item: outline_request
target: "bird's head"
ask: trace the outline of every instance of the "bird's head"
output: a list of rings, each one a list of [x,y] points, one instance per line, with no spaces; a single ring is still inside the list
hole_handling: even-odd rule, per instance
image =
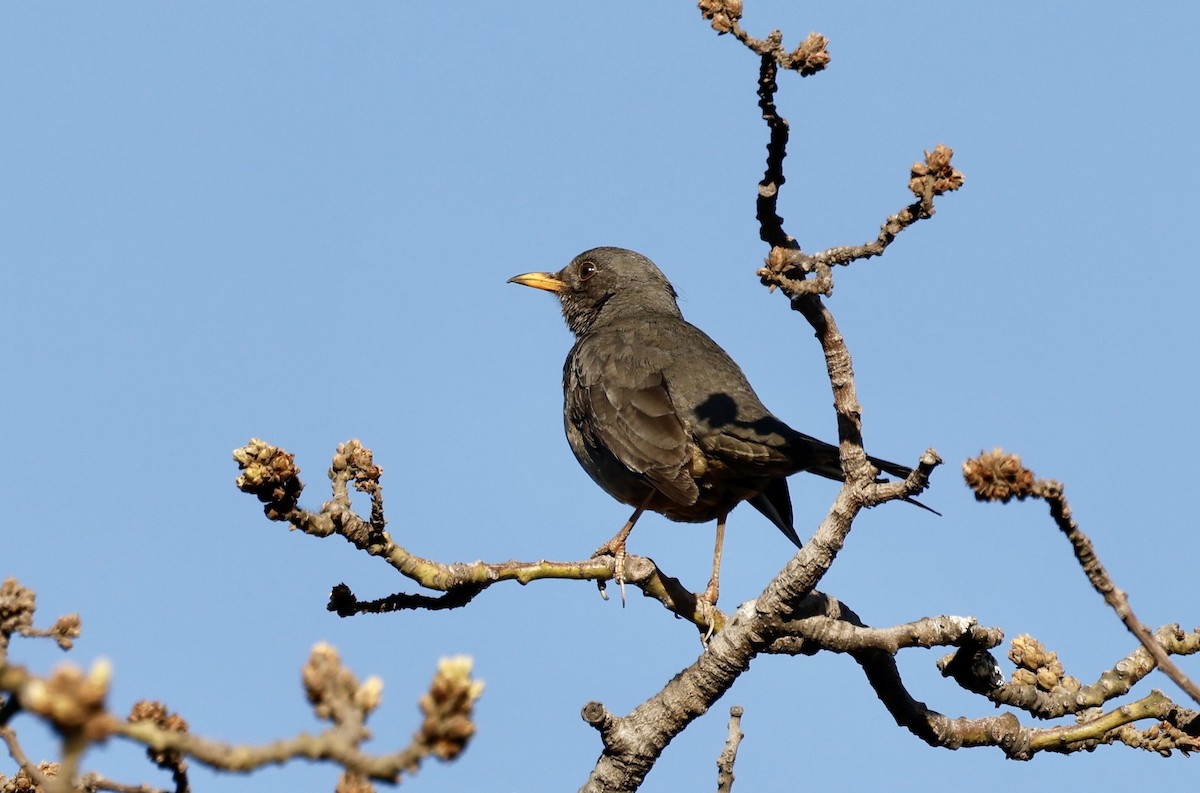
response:
[[[632,316],[662,314],[681,316],[676,300],[676,292],[664,275],[651,260],[631,250],[611,247],[600,247],[581,253],[558,273],[532,272],[515,276],[508,281],[552,292],[559,297],[564,317],[571,330],[577,335],[587,332],[597,325]]]

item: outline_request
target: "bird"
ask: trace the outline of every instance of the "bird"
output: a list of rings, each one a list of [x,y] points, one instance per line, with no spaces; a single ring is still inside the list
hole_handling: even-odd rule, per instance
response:
[[[614,577],[622,587],[626,543],[633,526],[647,509],[679,522],[702,523],[717,521],[713,568],[709,584],[698,599],[714,609],[719,592],[719,568],[728,513],[744,500],[760,512],[798,548],[803,545],[795,530],[787,477],[802,470],[836,481],[844,480],[838,448],[792,428],[765,408],[740,367],[722,347],[681,315],[674,286],[650,259],[634,251],[616,247],[597,247],[579,254],[558,272],[527,272],[508,281],[557,295],[565,322],[576,338],[563,366],[564,428],[572,452],[588,476],[614,499],[635,508],[628,522],[593,555],[612,554],[616,559]],[[908,467],[870,456],[872,466],[902,479],[913,471]]]

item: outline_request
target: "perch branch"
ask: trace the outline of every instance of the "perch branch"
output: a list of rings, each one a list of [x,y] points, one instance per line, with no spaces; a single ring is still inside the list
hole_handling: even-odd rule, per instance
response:
[[[242,472],[237,481],[238,488],[261,499],[266,516],[315,537],[341,536],[357,548],[380,559],[425,588],[446,593],[439,597],[402,593],[371,601],[360,601],[345,583],[334,586],[327,609],[343,616],[411,609],[439,610],[463,607],[491,585],[512,580],[522,585],[541,580],[576,580],[605,581],[613,579],[616,561],[612,554],[580,561],[563,561],[442,563],[417,556],[395,542],[386,529],[382,511],[382,468],[374,465],[371,452],[354,439],[339,446],[329,473],[333,497],[316,513],[299,507],[298,498],[304,487],[292,454],[253,438],[248,445],[233,452]],[[726,622],[724,614],[701,603],[679,580],[662,572],[651,559],[627,554],[624,567],[626,583],[637,587],[646,595],[706,633],[714,624],[717,630]],[[355,513],[349,498],[349,486],[372,493],[372,518],[366,521]]]

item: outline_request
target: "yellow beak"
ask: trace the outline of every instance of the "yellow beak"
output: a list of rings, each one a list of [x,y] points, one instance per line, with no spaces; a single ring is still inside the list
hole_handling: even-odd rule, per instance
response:
[[[556,275],[552,273],[536,272],[531,272],[511,277],[508,282],[527,286],[556,293],[562,293],[566,288],[566,284]]]

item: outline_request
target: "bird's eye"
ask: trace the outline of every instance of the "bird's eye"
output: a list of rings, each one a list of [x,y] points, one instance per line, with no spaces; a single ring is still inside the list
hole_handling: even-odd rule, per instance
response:
[[[586,280],[593,276],[597,271],[598,269],[595,263],[590,261],[583,261],[579,267],[579,271],[581,280]]]

